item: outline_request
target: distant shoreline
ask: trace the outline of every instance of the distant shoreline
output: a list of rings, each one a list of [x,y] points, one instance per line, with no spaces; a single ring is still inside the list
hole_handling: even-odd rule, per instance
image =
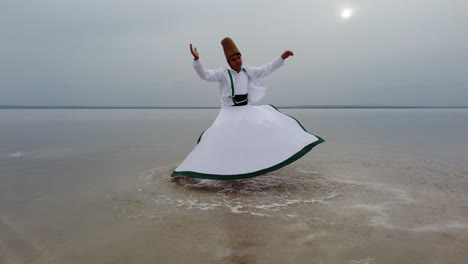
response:
[[[192,106],[35,106],[13,105],[0,105],[0,109],[219,109],[219,106],[204,106],[200,107]],[[276,106],[277,108],[284,109],[468,109],[468,106],[370,106],[348,105],[300,105],[296,106]]]

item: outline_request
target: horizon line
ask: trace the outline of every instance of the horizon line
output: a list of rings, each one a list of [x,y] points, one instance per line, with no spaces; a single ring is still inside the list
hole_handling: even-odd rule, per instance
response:
[[[221,106],[93,106],[71,105],[0,105],[0,109],[217,109]],[[413,109],[436,108],[468,108],[468,106],[442,106],[420,105],[286,105],[282,106],[274,106],[278,108],[289,109]]]

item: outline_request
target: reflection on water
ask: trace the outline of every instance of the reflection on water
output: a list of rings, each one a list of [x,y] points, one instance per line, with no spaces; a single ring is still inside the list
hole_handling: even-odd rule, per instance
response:
[[[263,176],[235,181],[217,181],[170,177],[171,173],[193,147],[200,134],[215,118],[218,110],[148,110],[92,110],[16,111],[0,112],[0,252],[0,263],[302,263],[462,263],[468,256],[466,252],[468,232],[468,168],[466,164],[468,144],[466,140],[468,111],[454,110],[331,110],[291,110],[283,111],[298,118],[309,131],[325,136],[327,141],[293,164]]]

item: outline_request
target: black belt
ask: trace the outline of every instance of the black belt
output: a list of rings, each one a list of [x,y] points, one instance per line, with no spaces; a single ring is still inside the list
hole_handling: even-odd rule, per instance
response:
[[[236,95],[233,97],[230,98],[232,99],[234,104],[233,106],[240,106],[247,105],[248,103],[248,94],[242,94],[240,95]]]

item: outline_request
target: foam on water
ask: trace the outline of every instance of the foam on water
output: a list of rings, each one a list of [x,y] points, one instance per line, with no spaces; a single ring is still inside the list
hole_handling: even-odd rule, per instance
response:
[[[280,216],[284,218],[298,218],[303,217],[308,213],[303,210],[295,210],[299,208],[322,205],[338,196],[340,191],[336,188],[322,188],[320,184],[316,183],[317,175],[309,176],[302,171],[297,170],[293,167],[286,168],[267,175],[248,179],[232,181],[224,181],[183,178],[170,178],[169,176],[175,166],[158,168],[145,173],[141,178],[141,182],[137,187],[135,197],[122,201],[125,206],[125,213],[137,215],[136,218],[160,215],[163,210],[174,213],[175,208],[181,213],[180,209],[187,210],[224,210],[233,214],[246,214],[261,217],[267,217]]]
[[[369,195],[373,192],[379,192],[380,199],[367,199],[365,203],[357,203],[349,207],[354,214],[361,214],[363,211],[369,220],[369,225],[382,228],[406,231],[411,232],[437,232],[451,230],[457,230],[468,229],[468,225],[461,223],[456,217],[449,214],[441,215],[435,215],[427,214],[427,205],[422,204],[426,201],[420,201],[411,195],[409,191],[386,184],[376,183],[366,181],[338,180],[338,181],[356,185],[365,186]],[[397,211],[401,211],[398,213],[407,213],[405,208],[413,204],[419,209],[411,209],[412,213],[418,210],[426,210],[426,217],[425,221],[433,221],[426,223],[418,219],[417,223],[400,221],[394,219]]]
[[[45,149],[25,150],[24,150],[8,154],[8,157],[13,158],[19,158],[40,159],[59,159],[68,158],[73,156],[77,154],[76,150],[69,148],[43,148]]]
[[[24,157],[24,154],[19,152],[15,153],[13,153],[8,156],[14,158],[19,158]]]
[[[375,260],[375,258],[371,257],[366,258],[357,260],[351,260],[350,264],[369,264],[376,263]]]

